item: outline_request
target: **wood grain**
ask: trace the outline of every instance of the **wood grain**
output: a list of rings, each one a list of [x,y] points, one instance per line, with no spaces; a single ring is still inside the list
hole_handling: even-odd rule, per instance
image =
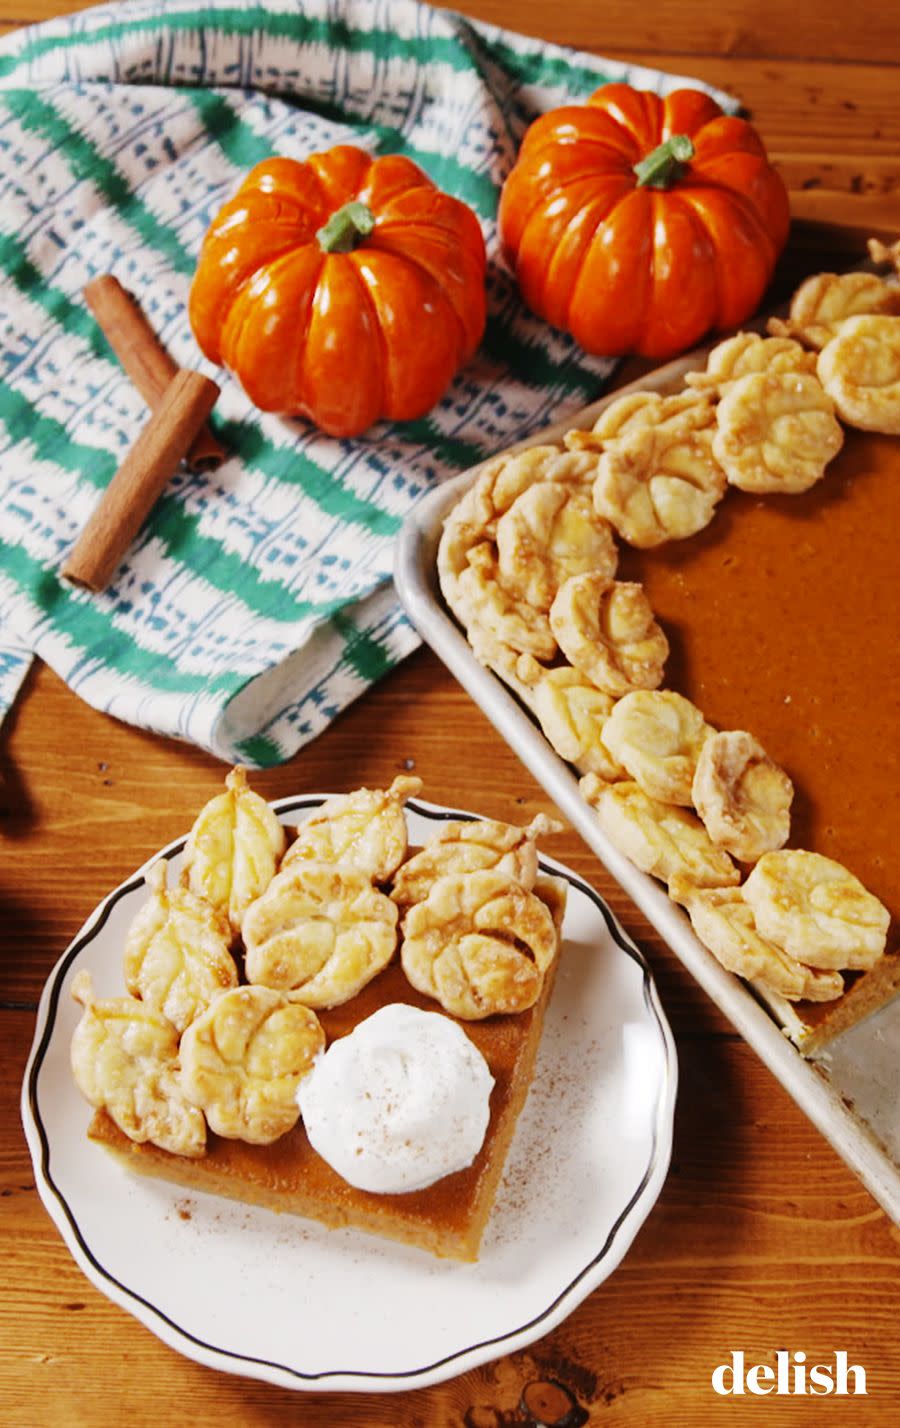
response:
[[[223,775],[221,765],[197,750],[128,728],[87,708],[47,668],[38,668],[0,734],[0,879],[4,946],[0,966],[0,1197],[4,1250],[0,1270],[0,1423],[15,1426],[214,1424],[218,1428],[300,1423],[324,1427],[513,1428],[530,1422],[518,1410],[524,1385],[543,1378],[562,1383],[594,1420],[630,1428],[694,1428],[738,1413],[779,1426],[821,1421],[875,1428],[893,1421],[900,1388],[896,1324],[900,1301],[900,1235],[575,836],[565,832],[550,849],[599,888],[649,955],[679,1045],[681,1081],[673,1166],[660,1200],[619,1271],[554,1332],[528,1350],[434,1388],[401,1396],[299,1395],[204,1369],[177,1355],[93,1288],[74,1265],[40,1202],[19,1121],[19,1090],[41,987],[56,959],[97,901],[159,846],[182,833]],[[896,101],[900,10],[867,0],[849,12],[835,0],[721,0],[713,10],[701,0],[652,0],[640,7],[577,0],[553,9],[543,0],[463,0],[470,13],[548,38],[702,78],[733,92],[751,110],[790,186],[797,224],[780,280],[783,289],[813,263],[830,264],[869,227],[900,232],[900,107]],[[548,809],[548,800],[434,657],[420,651],[288,764],[254,779],[266,796],[378,784],[413,764],[432,799],[502,817]],[[712,1368],[740,1347],[754,1363],[785,1347],[826,1361],[840,1347],[868,1369],[866,1400],[719,1400],[709,1387]],[[62,0],[0,0],[0,30],[82,7]],[[633,361],[622,368],[622,381],[641,370]]]

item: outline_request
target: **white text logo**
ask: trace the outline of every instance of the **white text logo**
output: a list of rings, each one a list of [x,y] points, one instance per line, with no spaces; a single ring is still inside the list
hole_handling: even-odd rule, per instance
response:
[[[721,1396],[750,1394],[763,1395],[774,1393],[778,1395],[866,1395],[866,1371],[861,1365],[849,1364],[847,1351],[836,1351],[833,1364],[819,1364],[807,1365],[805,1352],[780,1350],[776,1352],[776,1364],[754,1364],[746,1367],[744,1351],[733,1351],[730,1363],[718,1365],[713,1372],[711,1380],[714,1391]]]

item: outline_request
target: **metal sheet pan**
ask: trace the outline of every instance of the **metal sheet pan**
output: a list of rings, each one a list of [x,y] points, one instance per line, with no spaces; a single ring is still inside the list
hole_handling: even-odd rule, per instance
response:
[[[399,536],[395,562],[395,581],[400,598],[421,635],[460,682],[586,842],[699,983],[894,1221],[900,1225],[900,1117],[895,1086],[900,1032],[900,998],[834,1040],[816,1060],[804,1058],[746,984],[726,971],[698,941],[685,914],[670,901],[664,887],[630,863],[601,833],[594,814],[579,792],[577,773],[556,754],[533,719],[500,680],[477,662],[464,634],[443,603],[438,584],[436,559],[444,518],[476,478],[477,466],[435,491],[410,514]],[[511,451],[556,438],[574,425],[589,426],[608,403],[631,390],[669,391],[679,386],[686,372],[704,366],[709,347],[703,347],[610,394],[567,421],[551,426]]]

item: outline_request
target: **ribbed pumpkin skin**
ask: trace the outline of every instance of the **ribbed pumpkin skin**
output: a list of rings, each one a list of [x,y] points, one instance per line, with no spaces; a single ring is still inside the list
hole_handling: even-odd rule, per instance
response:
[[[465,204],[438,189],[417,166],[403,156],[374,157],[353,146],[338,146],[300,162],[282,157],[265,161],[252,170],[235,196],[220,210],[205,237],[190,294],[189,313],[192,330],[205,356],[235,372],[252,401],[263,410],[306,416],[330,436],[357,436],[378,419],[407,420],[422,416],[440,399],[458,368],[474,354],[485,326],[485,249],[479,222]],[[374,229],[350,252],[324,252],[315,235],[334,213],[353,200],[365,204],[375,217]]]
[[[499,215],[501,240],[525,302],[537,315],[572,334],[589,353],[614,355],[630,352],[663,359],[693,346],[707,331],[728,329],[741,323],[757,308],[789,231],[789,205],[785,185],[768,161],[762,142],[749,122],[728,116],[707,94],[684,88],[664,98],[612,83],[597,90],[584,106],[565,106],[540,117],[527,131],[515,166],[503,187]],[[696,152],[669,189],[641,188],[632,167],[675,134],[688,135]]]

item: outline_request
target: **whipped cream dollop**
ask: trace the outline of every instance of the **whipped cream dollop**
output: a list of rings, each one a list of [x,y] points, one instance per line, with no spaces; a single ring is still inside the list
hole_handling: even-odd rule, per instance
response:
[[[350,1184],[365,1191],[393,1194],[419,1190],[471,1164],[483,1143],[489,1120],[489,1097],[495,1081],[483,1056],[459,1025],[440,1013],[429,1013],[400,1002],[382,1007],[318,1057],[297,1088],[297,1098],[307,1135],[314,1149]]]

